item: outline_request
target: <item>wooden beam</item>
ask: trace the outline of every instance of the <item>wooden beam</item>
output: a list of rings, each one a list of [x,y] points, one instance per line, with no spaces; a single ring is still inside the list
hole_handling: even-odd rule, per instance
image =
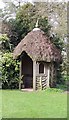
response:
[[[20,62],[20,75],[19,86],[19,90],[21,90],[21,82],[22,70],[22,59]]]
[[[40,85],[42,91],[42,76],[40,76]]]
[[[36,61],[33,61],[33,89],[35,92],[36,88]]]
[[[50,75],[50,66],[48,66],[48,76],[47,83],[47,87],[49,87]]]

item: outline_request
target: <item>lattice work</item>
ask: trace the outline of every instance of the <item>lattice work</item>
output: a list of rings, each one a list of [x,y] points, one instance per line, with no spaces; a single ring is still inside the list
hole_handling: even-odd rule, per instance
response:
[[[36,76],[36,89],[45,89],[47,86],[47,76]]]

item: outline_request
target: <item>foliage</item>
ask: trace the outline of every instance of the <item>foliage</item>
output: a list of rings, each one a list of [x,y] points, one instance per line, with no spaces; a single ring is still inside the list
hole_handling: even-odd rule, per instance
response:
[[[4,5],[3,9],[0,9],[0,16],[3,21],[8,21],[13,18],[14,19],[15,19],[16,13],[16,12],[20,6],[22,2],[23,3],[25,1],[21,0],[16,0],[12,1],[14,0],[8,0],[10,1],[6,0],[1,1],[5,4]]]
[[[9,39],[6,34],[2,34],[1,36],[0,34],[0,46],[1,52],[4,52],[2,53],[6,52],[11,51],[11,45],[9,41]]]
[[[51,27],[48,22],[48,18],[47,17],[43,17],[39,15],[40,16],[37,16],[37,12],[35,11],[37,11],[35,6],[29,3],[26,4],[20,7],[18,11],[17,10],[16,19],[14,20],[10,20],[9,23],[10,23],[12,27],[11,32],[12,30],[12,36],[10,40],[13,45],[15,46],[20,42],[22,38],[24,38],[27,33],[30,32],[35,26],[38,18],[39,23],[38,21],[38,27],[42,29],[43,31],[44,29],[44,31],[48,36],[49,32],[49,31]],[[15,32],[15,37],[14,35]]]
[[[19,62],[18,62],[15,60],[13,60],[12,52],[11,54],[10,52],[8,53],[3,54],[2,58],[0,62],[2,63],[2,70],[1,68],[2,76],[1,80],[2,78],[2,84],[3,88],[17,88],[18,87],[19,75]]]
[[[5,2],[7,1],[3,1],[5,5],[1,12],[1,18],[3,21],[7,21],[12,18],[15,18],[15,12],[17,11],[17,7],[15,5],[12,1],[12,0],[9,1]]]
[[[17,60],[14,61],[11,56],[11,53],[4,53],[6,52],[12,52],[12,51],[16,45],[20,42],[22,38],[24,38],[27,33],[29,32],[35,27],[37,19],[38,19],[39,22],[38,27],[39,27],[49,36],[51,40],[56,46],[58,48],[62,51],[64,46],[63,43],[63,39],[62,39],[55,34],[52,34],[52,37],[50,34],[51,29],[51,25],[48,23],[51,21],[47,21],[50,19],[48,19],[49,17],[53,18],[50,15],[50,13],[48,18],[48,15],[45,15],[46,10],[45,12],[42,12],[43,9],[44,11],[44,8],[43,7],[40,8],[40,6],[38,9],[37,4],[33,5],[33,4],[28,3],[26,4],[25,4],[17,9],[16,17],[14,20],[13,18],[11,19],[7,22],[9,29],[10,32],[7,32],[9,39],[8,39],[6,35],[2,35],[0,39],[2,40],[0,40],[1,42],[1,49],[4,54],[3,53],[3,57],[2,58],[4,59],[2,63],[2,65],[4,61],[6,56],[7,56],[7,60],[4,62],[8,62],[9,63],[6,63],[8,65],[3,67],[2,72],[3,77],[4,75],[4,80],[7,80],[8,82],[8,88],[12,83],[12,81],[16,81],[16,78],[18,78],[18,73],[19,69],[17,72],[15,69],[18,64],[19,63],[15,61]],[[58,76],[59,82],[59,84],[61,80],[62,81],[61,79],[60,81],[61,74],[61,70],[59,65]],[[13,75],[16,71],[15,77]],[[56,10],[56,14],[57,12],[56,8],[54,8],[54,9]],[[7,61],[10,59],[10,63]],[[10,81],[10,79],[12,75],[12,79]],[[10,74],[9,72],[8,68],[9,69],[10,69]],[[40,10],[42,8],[41,13]],[[52,15],[54,14],[52,11]],[[7,66],[8,66],[10,67],[7,68]],[[49,7],[48,10],[50,9]],[[6,28],[8,29],[7,26]],[[6,32],[5,30],[4,32]],[[12,67],[13,65],[13,69]],[[15,63],[17,64],[14,64]],[[13,73],[12,72],[13,70]],[[5,63],[4,64],[5,65]]]
[[[52,26],[51,31],[52,34],[53,32],[58,34],[60,38],[61,37],[65,37],[63,36],[67,35],[67,3],[63,1],[64,2],[59,3],[61,2],[52,2],[54,3],[50,2],[49,3],[47,2],[36,2],[34,3],[36,7],[37,11],[37,14],[43,16],[44,17],[48,17],[49,24]]]
[[[13,34],[12,35],[11,40],[10,40],[13,45],[16,46],[27,33],[31,31],[34,27],[34,20],[36,19],[33,18],[35,13],[35,9],[32,4],[28,3],[29,4],[26,4],[19,8],[18,12],[17,10],[16,19],[15,20],[11,20],[8,22],[12,25],[12,29],[11,30]],[[14,35],[15,32],[15,37]]]
[[[46,35],[50,36],[48,35],[51,33],[49,33],[51,29],[51,27],[48,21],[48,18],[46,17],[40,17],[39,19],[39,23],[38,27],[46,33]]]
[[[62,55],[62,53],[64,53],[65,52],[64,47],[64,43],[62,38],[60,36],[59,38],[57,34],[52,34],[52,37],[51,35],[50,39],[54,44],[61,52],[62,57],[62,63],[61,64],[57,64],[57,84],[65,84],[66,74],[66,60],[64,59],[64,55]]]
[[[16,12],[20,10],[17,10],[20,8],[21,9],[20,12],[22,9],[21,8],[23,8],[24,14],[25,12],[27,13],[31,12],[32,13],[31,15],[33,15],[33,13],[35,13],[37,14],[33,17],[35,18],[40,16],[44,17],[48,17],[49,23],[52,27],[51,31],[58,34],[60,36],[65,37],[63,36],[67,35],[67,3],[63,1],[64,2],[59,3],[61,2],[53,2],[53,5],[52,2],[48,3],[49,2],[34,2],[34,4],[29,5],[34,7],[31,7],[30,11],[26,11],[28,10],[26,6],[29,4],[31,4],[26,1],[25,2],[26,3],[25,5],[23,0],[15,0],[13,1],[11,0],[7,2],[5,1],[3,1],[5,4],[4,10],[1,10],[2,15],[1,16],[3,20],[8,18],[10,19],[8,20],[13,19],[16,17]],[[20,7],[18,7],[19,5]],[[33,20],[32,21],[33,23]]]
[[[59,35],[53,34],[52,34],[50,38],[50,39],[55,45],[60,51],[61,49],[61,53],[64,47],[63,39],[59,37],[57,36]]]
[[[37,19],[39,19],[39,26],[43,31],[44,29],[44,32],[48,35],[49,35],[49,31],[52,31],[50,30],[54,27],[51,22],[52,28],[50,25],[50,20],[52,19],[56,19],[51,17],[55,17],[52,15],[58,16],[57,20],[59,17],[60,19],[60,14],[59,16],[60,10],[63,17],[62,10],[60,9],[61,10],[57,9],[60,8],[60,5],[56,3],[55,2],[52,6],[50,3],[51,10],[49,10],[49,5],[48,7],[47,3],[34,3],[34,5],[30,3],[26,3],[28,4],[25,4],[17,9],[15,21],[14,19],[10,19],[9,22],[9,23],[11,26],[11,31],[10,36],[9,34],[11,45],[12,43],[14,47],[20,42],[23,37],[24,39],[24,36],[34,28],[36,23]],[[59,49],[62,45],[62,43],[59,37],[53,36],[54,42],[56,46],[59,46]],[[66,9],[66,4],[62,4],[61,8],[62,7],[63,9],[63,5]],[[44,10],[45,6],[46,8],[44,12]],[[54,6],[57,5],[57,8]],[[53,11],[54,8],[54,13]],[[58,22],[59,24],[59,19]],[[55,11],[56,9],[56,13]],[[57,33],[56,31],[55,33]],[[64,11],[65,13],[65,10]]]
[[[1,80],[2,80],[2,84],[3,88],[18,88],[19,78],[19,62],[15,60],[13,60],[13,54],[11,53],[11,49],[12,45],[10,43],[9,39],[6,34],[2,34],[1,36],[0,34],[0,43],[1,53],[0,58],[1,56],[0,63],[0,70],[2,75]]]
[[[62,64],[58,64],[57,67],[57,84],[64,84],[65,82],[65,81],[62,75]]]
[[[19,8],[16,15],[16,19],[14,20],[10,20],[9,23],[10,23],[12,27],[11,31],[13,32],[11,32],[12,34],[10,38],[11,38],[10,40],[13,45],[15,46],[20,42],[22,38],[24,38],[27,33],[29,32],[35,27],[37,19],[38,19],[38,27],[44,31],[48,36],[51,36],[50,33],[52,26],[49,24],[48,17],[44,15],[45,16],[41,16],[41,14],[38,15],[37,12],[38,8],[37,10],[37,3],[35,7],[35,5],[33,5],[29,3],[28,3],[24,5]],[[63,39],[57,36],[56,33],[52,34],[51,32],[52,36],[53,37],[50,37],[52,41],[56,46],[57,47],[62,51],[63,47],[64,47],[63,44]]]

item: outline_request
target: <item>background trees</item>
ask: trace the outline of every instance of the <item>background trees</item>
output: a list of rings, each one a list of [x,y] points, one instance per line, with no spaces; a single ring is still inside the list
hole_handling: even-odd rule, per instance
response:
[[[1,58],[0,59],[0,67],[1,75],[0,79],[2,82],[2,87],[5,88],[12,88],[10,89],[14,88],[18,88],[19,73],[19,62],[15,60],[13,60],[13,56],[11,52],[12,50],[11,45],[9,41],[9,39],[6,34],[2,34],[4,35],[0,35],[0,50],[1,48],[0,54]]]
[[[7,89],[5,88],[14,89],[18,88],[19,83],[18,85],[19,81],[19,62],[18,62],[15,60],[13,60],[13,57],[11,53],[10,52],[8,53],[3,54],[1,61],[2,65],[2,70],[1,68],[2,74],[2,79],[1,77],[2,83],[2,88]]]
[[[27,3],[23,5],[21,5],[21,2],[16,5],[17,4],[13,4],[15,3],[11,1],[8,3],[6,3],[7,9],[6,8],[6,6],[2,12],[1,10],[2,17],[1,17],[3,22],[2,23],[2,29],[1,33],[3,34],[7,34],[7,37],[6,35],[2,35],[0,38],[1,44],[2,58],[3,60],[2,65],[5,67],[2,67],[2,72],[3,80],[6,81],[7,79],[8,87],[9,87],[11,83],[11,87],[12,86],[12,82],[17,80],[15,79],[17,79],[19,75],[19,66],[18,62],[13,60],[12,55],[12,53],[16,45],[20,42],[22,38],[24,38],[26,34],[32,30],[35,26],[37,20],[37,18],[39,22],[38,27],[40,27],[48,36],[51,40],[56,46],[57,47],[62,51],[63,57],[64,59],[62,64],[61,67],[59,65],[58,74],[59,72],[58,77],[62,79],[62,80],[59,79],[58,83],[62,82],[63,80],[63,78],[61,77],[66,75],[66,57],[64,53],[66,53],[66,44],[64,44],[64,39],[65,41],[67,36],[66,29],[67,29],[66,24],[67,20],[66,19],[66,15],[67,7],[66,9],[67,4],[65,3],[60,3],[62,4],[57,3],[51,4],[53,3],[35,3],[33,4]],[[12,79],[10,81],[10,79],[12,75]],[[18,70],[14,70],[17,68]],[[10,63],[8,62],[9,60],[10,62]],[[4,10],[6,9],[6,11]],[[8,67],[9,65],[9,69]],[[10,70],[10,74],[9,72]],[[62,72],[62,76],[61,75]],[[4,87],[4,84],[3,85]]]

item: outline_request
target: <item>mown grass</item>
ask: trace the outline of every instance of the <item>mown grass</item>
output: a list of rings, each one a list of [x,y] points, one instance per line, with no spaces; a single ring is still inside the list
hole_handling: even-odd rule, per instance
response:
[[[0,90],[0,120],[1,120],[2,116],[2,90]]]
[[[34,92],[26,92],[15,90],[2,90],[2,117],[5,118],[63,118],[67,117],[67,94],[62,92],[61,90],[53,89],[48,89],[46,90]],[[1,90],[0,93],[1,95]]]

